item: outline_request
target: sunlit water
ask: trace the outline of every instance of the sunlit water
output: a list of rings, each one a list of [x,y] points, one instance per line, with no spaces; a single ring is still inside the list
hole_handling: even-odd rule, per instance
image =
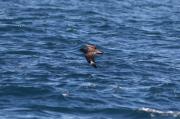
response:
[[[66,119],[152,119],[180,119],[180,0],[165,0],[161,1],[157,0],[1,0],[0,3],[0,98],[0,119],[55,119],[59,118]],[[98,48],[104,51],[104,55],[96,58],[98,68],[96,69],[90,66],[79,49],[89,43],[96,44]]]

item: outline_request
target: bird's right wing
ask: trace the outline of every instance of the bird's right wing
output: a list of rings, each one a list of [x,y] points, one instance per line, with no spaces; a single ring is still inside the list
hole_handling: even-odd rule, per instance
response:
[[[87,62],[88,60],[88,64],[89,62],[93,67],[97,68],[94,58],[94,55],[92,54],[87,54],[85,55]]]
[[[85,55],[85,57],[88,63],[90,63],[90,57],[87,55]]]

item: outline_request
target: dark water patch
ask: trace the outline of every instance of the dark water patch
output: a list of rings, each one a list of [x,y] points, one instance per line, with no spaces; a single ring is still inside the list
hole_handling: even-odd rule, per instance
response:
[[[34,55],[38,55],[39,53],[32,51],[7,51],[9,52],[4,53],[8,55],[9,54],[23,55],[32,55],[30,56]]]
[[[1,86],[1,91],[3,91],[0,95],[3,96],[22,96],[20,97],[29,96],[33,96],[47,94],[49,91],[50,93],[51,88],[47,89],[47,86],[46,89],[44,89],[41,87],[37,88],[39,87],[31,87],[25,86],[27,87],[23,86],[17,86],[13,85],[15,86],[7,85],[7,86],[5,85],[3,86]],[[7,93],[4,93],[5,92]]]
[[[41,32],[39,33],[44,32],[42,30],[35,28],[37,29],[35,29],[31,27],[24,26],[20,25],[4,25],[6,26],[1,26],[0,28],[0,32],[4,33],[5,32],[19,33],[26,32]]]

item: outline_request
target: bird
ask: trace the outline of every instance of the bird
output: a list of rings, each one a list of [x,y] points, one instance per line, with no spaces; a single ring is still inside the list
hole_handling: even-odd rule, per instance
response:
[[[95,68],[97,68],[95,60],[95,56],[99,54],[103,54],[103,52],[97,49],[95,45],[90,44],[86,44],[85,47],[81,48],[80,51],[83,52],[88,63],[94,67]]]

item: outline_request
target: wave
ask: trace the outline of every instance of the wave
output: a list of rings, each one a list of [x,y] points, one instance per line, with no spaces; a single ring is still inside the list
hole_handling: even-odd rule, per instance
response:
[[[148,108],[142,107],[144,108],[140,108],[139,111],[141,111],[151,113],[151,116],[159,115],[162,116],[167,116],[180,117],[180,111],[170,111],[172,110],[167,111],[163,111],[155,109],[149,108]]]

